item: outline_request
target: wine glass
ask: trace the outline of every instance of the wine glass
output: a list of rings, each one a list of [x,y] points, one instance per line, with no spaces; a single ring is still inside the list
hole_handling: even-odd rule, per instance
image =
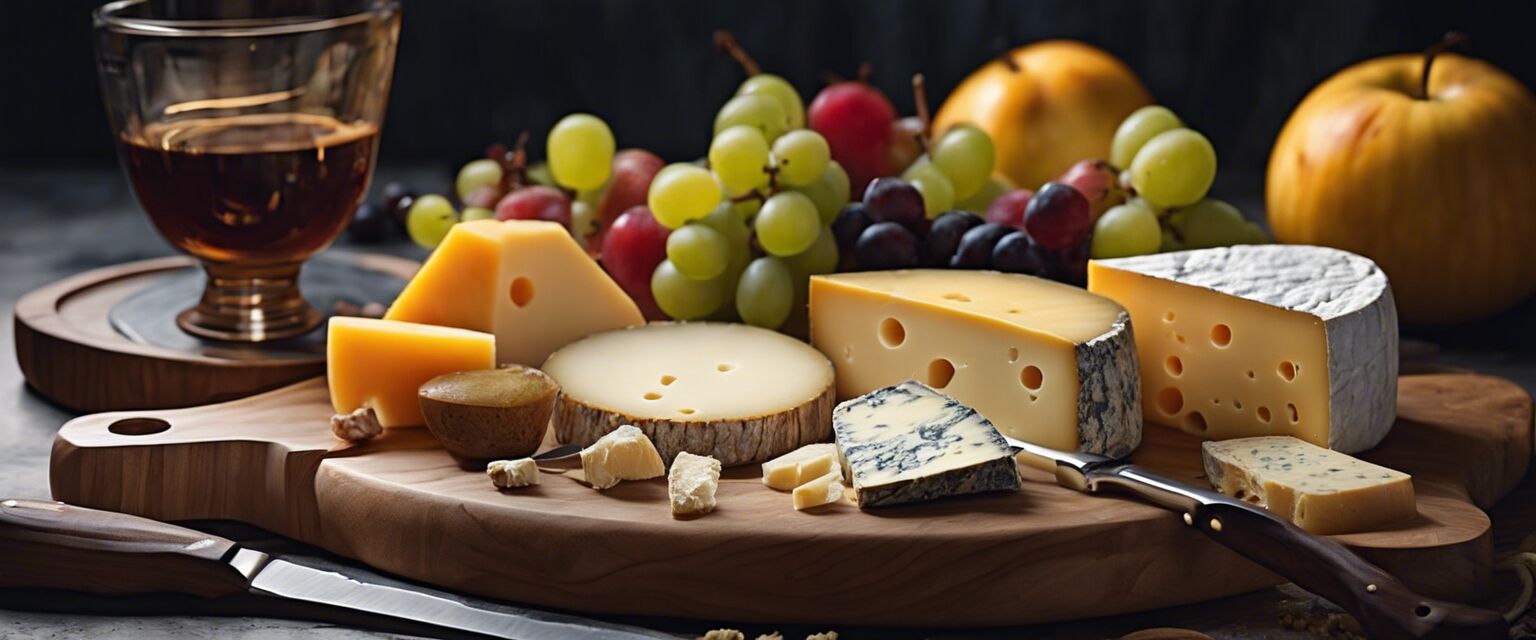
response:
[[[325,318],[301,296],[297,283],[303,261],[330,245],[349,223],[370,182],[390,86],[400,23],[397,0],[221,0],[217,1],[121,0],[102,5],[94,14],[98,67],[104,100],[119,152],[136,197],[160,234],[177,249],[200,259],[207,277],[201,299],[175,319],[181,330],[201,338],[251,344],[307,334]]]

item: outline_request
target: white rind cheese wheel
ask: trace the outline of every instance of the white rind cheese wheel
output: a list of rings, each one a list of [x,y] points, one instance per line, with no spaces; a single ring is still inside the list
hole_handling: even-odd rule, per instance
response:
[[[1129,310],[1136,326],[1148,421],[1174,426],[1211,439],[1288,434],[1347,454],[1371,448],[1387,435],[1395,419],[1398,361],[1398,325],[1392,294],[1385,274],[1368,258],[1336,249],[1301,245],[1243,245],[1090,262],[1089,289],[1114,299]]]
[[[652,440],[664,459],[670,461],[681,451],[713,457],[726,466],[763,462],[809,443],[829,441],[834,394],[832,366],[823,355],[806,344],[779,333],[747,325],[719,323],[656,323],[594,335],[557,350],[541,368],[562,387],[552,420],[558,441],[587,445],[624,424],[636,425]]]

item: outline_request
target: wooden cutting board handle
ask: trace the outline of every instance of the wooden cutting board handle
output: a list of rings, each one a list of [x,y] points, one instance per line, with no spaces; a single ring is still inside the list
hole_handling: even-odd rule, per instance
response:
[[[0,500],[0,587],[48,588],[106,594],[170,592],[206,597],[220,597],[245,592],[250,580],[228,561],[241,549],[234,541],[177,526],[126,514],[75,507],[54,501]]]

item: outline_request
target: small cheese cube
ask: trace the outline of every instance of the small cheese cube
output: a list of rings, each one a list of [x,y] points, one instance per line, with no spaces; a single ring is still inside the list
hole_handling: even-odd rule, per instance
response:
[[[491,334],[452,328],[359,317],[334,317],[329,322],[327,340],[327,376],[332,403],[337,414],[349,414],[361,407],[373,408],[382,427],[413,426],[426,424],[418,400],[418,388],[433,377],[450,372],[493,368],[495,364],[495,338]]]
[[[722,466],[720,461],[708,456],[701,456],[686,452],[680,452],[674,460],[671,468],[668,473],[668,492],[673,515],[692,515],[708,513],[716,507],[716,494]]]
[[[539,484],[539,474],[535,461],[529,457],[513,460],[499,460],[490,462],[487,467],[487,474],[497,488],[510,488],[531,486]]]
[[[763,483],[773,489],[784,491],[790,491],[805,483],[835,471],[841,476],[842,470],[837,456],[836,445],[832,443],[818,443],[805,446],[763,463]]]
[[[1417,513],[1414,489],[1409,475],[1287,436],[1265,436],[1202,443],[1206,476],[1219,491],[1261,506],[1311,533],[1323,535],[1368,531],[1413,517]]]
[[[660,477],[667,474],[666,467],[652,441],[637,427],[630,425],[623,425],[579,452],[586,481],[595,489],[601,490],[611,488],[623,480],[640,480]]]
[[[794,508],[799,511],[836,502],[842,499],[844,489],[841,472],[832,472],[809,481],[795,488],[792,495]]]

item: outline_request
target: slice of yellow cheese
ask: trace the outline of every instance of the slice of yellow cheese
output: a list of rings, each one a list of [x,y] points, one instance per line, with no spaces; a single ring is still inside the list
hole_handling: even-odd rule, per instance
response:
[[[645,323],[637,306],[607,274],[580,248],[563,226],[553,222],[480,220],[456,224],[386,313],[386,319],[449,326],[496,334],[498,363],[538,366],[556,349],[590,334]]]
[[[327,376],[333,406],[338,414],[345,414],[365,406],[373,408],[383,427],[423,425],[425,421],[419,405],[418,390],[422,384],[439,375],[450,372],[493,368],[495,364],[495,337],[490,334],[454,328],[359,317],[333,317],[328,323]]]
[[[1398,339],[1395,309],[1385,275],[1369,259],[1336,249],[1295,245],[1247,245],[1089,262],[1089,289],[1114,299],[1128,309],[1136,327],[1146,420],[1212,439],[1288,434],[1316,445],[1350,453],[1371,448],[1386,435],[1395,420]]]
[[[849,399],[914,378],[977,410],[1002,433],[1057,449],[1124,457],[1139,445],[1141,436],[1140,388],[1129,315],[1116,302],[1074,287],[1024,275],[981,271],[909,270],[813,276],[809,294],[812,343],[835,364],[838,398]]]
[[[1374,530],[1411,518],[1417,513],[1415,494],[1410,475],[1322,448],[1291,437],[1263,436],[1203,443],[1203,456],[1207,479],[1221,492],[1260,506],[1314,534],[1327,535]]]

